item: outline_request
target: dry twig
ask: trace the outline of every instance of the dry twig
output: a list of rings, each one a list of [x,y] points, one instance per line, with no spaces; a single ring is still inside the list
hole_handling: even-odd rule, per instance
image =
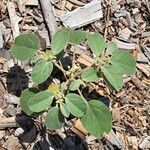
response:
[[[57,30],[58,26],[57,28],[57,25],[54,14],[52,5],[51,4],[50,0],[40,0],[40,2],[42,9],[43,14],[48,27],[48,29],[52,38],[53,34],[54,35]]]

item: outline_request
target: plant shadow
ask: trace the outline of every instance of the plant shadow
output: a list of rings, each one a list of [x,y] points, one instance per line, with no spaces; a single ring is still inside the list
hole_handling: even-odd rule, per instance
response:
[[[85,98],[87,101],[94,100],[98,100],[102,102],[103,103],[108,107],[110,106],[110,99],[107,97],[101,95],[95,90],[97,89],[90,90],[88,86],[86,87],[83,89],[82,88],[82,93]]]
[[[54,134],[48,134],[47,137],[43,138],[36,143],[35,144],[33,147],[33,150],[48,150],[52,149],[59,150],[88,150],[88,148],[87,144],[84,140],[77,136],[73,135],[69,135],[64,138],[64,139],[59,136],[60,135]]]
[[[27,88],[28,88],[29,78],[27,75],[27,74],[24,69],[23,69],[19,66],[16,64],[14,66],[9,69],[6,80],[7,88],[8,92],[19,97],[20,96],[22,91]]]

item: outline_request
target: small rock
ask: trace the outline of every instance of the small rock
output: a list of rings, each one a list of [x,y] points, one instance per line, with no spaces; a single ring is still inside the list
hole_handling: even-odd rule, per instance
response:
[[[16,129],[14,135],[18,137],[24,133],[24,132],[23,128],[20,127]]]
[[[19,98],[13,95],[9,94],[4,94],[4,97],[7,102],[11,104],[19,104]]]

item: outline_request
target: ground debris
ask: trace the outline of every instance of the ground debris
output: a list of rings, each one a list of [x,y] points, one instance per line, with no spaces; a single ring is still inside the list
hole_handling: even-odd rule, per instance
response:
[[[63,14],[60,18],[60,19],[63,23],[64,25],[74,29],[77,28],[84,26],[97,20],[101,18],[102,18],[103,14],[102,16],[101,1],[99,0],[95,0],[97,1],[93,1],[80,8],[80,7],[71,12],[69,12],[65,14]]]
[[[2,148],[9,150],[19,150],[23,148],[21,144],[19,142],[18,138],[12,135],[8,137],[7,141],[3,144]]]
[[[144,150],[145,149],[149,149],[150,147],[150,136],[149,136],[145,138],[144,139],[141,143],[139,147]]]
[[[40,38],[42,45],[42,52],[51,48],[51,36],[58,28],[54,26],[55,31],[51,27],[52,20],[48,17],[44,18],[43,13],[44,9],[41,8],[40,2],[43,0],[25,0],[11,1],[1,0],[0,3],[0,130],[0,149],[17,150],[25,149],[29,150],[34,149],[60,149],[64,148],[87,149],[87,147],[92,150],[101,149],[106,150],[110,149],[135,150],[140,149],[145,150],[150,148],[149,136],[150,92],[149,88],[150,86],[150,61],[150,25],[149,21],[150,7],[150,2],[147,0],[102,0],[95,0],[91,1],[87,0],[49,0],[45,10],[54,11],[53,20],[60,29],[63,25],[74,29],[79,28],[87,33],[92,32],[98,32],[103,35],[108,40],[113,40],[121,50],[129,50],[135,58],[137,62],[136,66],[137,70],[135,75],[131,77],[125,76],[124,81],[125,84],[123,89],[117,92],[111,90],[107,87],[102,79],[95,83],[88,84],[91,98],[95,98],[106,97],[110,99],[109,104],[113,118],[113,130],[105,136],[98,139],[90,135],[82,126],[80,120],[68,121],[68,124],[64,126],[65,130],[56,131],[47,131],[45,136],[45,128],[41,127],[40,117],[36,119],[27,117],[21,110],[18,98],[23,90],[34,85],[34,84],[31,80],[30,72],[32,71],[33,63],[29,62],[16,63],[12,58],[11,53],[11,47],[15,37],[22,33],[29,33],[33,32],[43,38]],[[67,47],[67,55],[69,62],[65,61],[64,64],[70,64],[70,59],[74,50],[76,50],[76,56],[78,61],[75,67],[79,70],[79,65],[90,67],[95,58],[88,49],[88,45],[84,43],[83,44],[70,47]],[[48,31],[52,29],[51,34],[50,36]],[[56,78],[57,83],[62,82]],[[49,29],[46,27],[49,23]],[[87,95],[87,91],[85,91],[85,96]],[[59,76],[57,72],[55,76]],[[93,92],[96,91],[97,95]],[[36,125],[33,124],[33,120]]]

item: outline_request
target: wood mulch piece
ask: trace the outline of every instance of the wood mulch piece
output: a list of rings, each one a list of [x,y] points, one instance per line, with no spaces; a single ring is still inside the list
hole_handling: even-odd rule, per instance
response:
[[[135,75],[131,77],[124,77],[124,85],[123,89],[117,92],[111,91],[101,80],[97,83],[93,83],[88,85],[91,92],[88,96],[96,97],[99,96],[104,98],[104,102],[108,104],[112,112],[113,120],[113,129],[109,134],[105,135],[100,139],[96,139],[88,134],[83,128],[79,120],[74,119],[70,121],[68,125],[64,131],[49,132],[45,133],[40,124],[34,125],[33,120],[21,114],[19,103],[19,97],[22,90],[33,85],[30,75],[33,66],[27,62],[17,62],[17,66],[15,66],[16,62],[11,56],[10,52],[10,48],[16,36],[24,32],[29,33],[33,31],[40,37],[43,49],[45,48],[50,48],[49,30],[53,36],[53,30],[48,26],[51,24],[50,20],[44,21],[43,13],[40,4],[37,0],[15,0],[11,1],[1,0],[0,3],[0,150],[18,150],[25,149],[29,150],[34,149],[72,149],[72,148],[82,150],[87,149],[96,150],[100,149],[105,150],[115,150],[119,149],[126,150],[136,150],[140,149],[145,150],[150,148],[150,77],[150,6],[150,2],[147,0],[111,0],[113,1],[104,0],[99,8],[94,9],[99,13],[92,14],[93,18],[84,19],[76,25],[71,21],[79,21],[81,16],[80,17],[76,16],[76,9],[80,11],[79,7],[83,7],[92,1],[86,0],[61,0],[51,0],[52,6],[51,10],[55,12],[54,13],[57,24],[53,23],[54,28],[60,28],[70,21],[68,25],[83,29],[87,32],[92,32],[96,31],[100,33],[109,40],[114,40],[120,49],[130,50],[137,61],[137,71]],[[76,47],[72,47],[68,53],[71,58],[72,50],[76,48],[78,55],[78,63],[84,65],[89,66],[93,60],[90,52],[85,45],[79,45]],[[68,14],[75,16],[73,19],[68,17],[64,12],[72,12]],[[95,89],[98,95],[96,95],[93,89]],[[18,118],[22,121],[17,123]],[[93,3],[91,7],[96,7]],[[71,148],[69,143],[73,144]],[[38,124],[41,120],[37,120]]]

